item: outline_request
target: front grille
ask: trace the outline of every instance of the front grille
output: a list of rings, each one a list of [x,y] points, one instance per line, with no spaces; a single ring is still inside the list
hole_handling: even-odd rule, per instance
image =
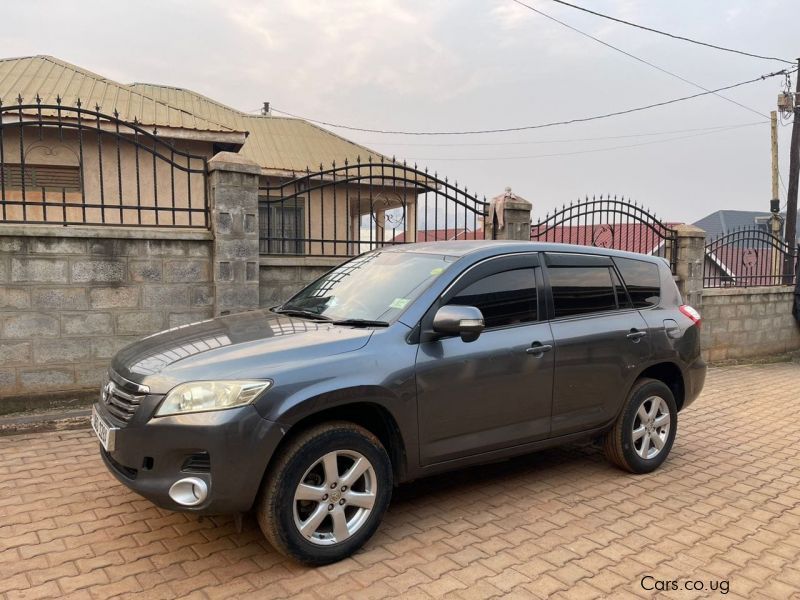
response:
[[[109,412],[120,421],[125,422],[129,422],[134,415],[142,400],[145,398],[146,394],[139,392],[139,385],[127,381],[114,374],[110,374],[110,378],[107,383],[103,386],[102,395],[102,400]]]

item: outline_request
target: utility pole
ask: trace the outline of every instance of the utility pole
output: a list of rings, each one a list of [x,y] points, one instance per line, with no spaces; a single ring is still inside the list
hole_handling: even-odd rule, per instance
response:
[[[785,240],[793,254],[797,246],[797,238],[796,234],[798,203],[798,177],[800,173],[800,102],[800,70],[796,74],[796,88],[793,103],[793,121],[790,150],[790,158],[786,221],[785,226]],[[790,276],[793,272],[794,266],[790,257],[787,257],[784,273]],[[800,69],[800,59],[798,59],[798,66]]]
[[[770,223],[770,230],[775,239],[780,240],[782,232],[782,220],[780,214],[779,181],[778,144],[777,111],[770,111],[771,128],[771,159],[772,181],[772,193],[770,203],[771,220]],[[780,284],[784,267],[781,259],[781,255],[778,251],[773,251],[771,269],[772,283],[776,284]]]
[[[773,202],[777,200],[779,201],[779,177],[778,154],[778,140],[777,117],[777,111],[770,111],[771,129],[771,160],[772,176],[771,180],[772,184],[772,193],[771,198]]]

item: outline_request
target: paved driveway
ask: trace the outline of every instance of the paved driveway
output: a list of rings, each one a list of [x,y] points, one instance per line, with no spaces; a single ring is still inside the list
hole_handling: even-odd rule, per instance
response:
[[[240,535],[229,518],[199,519],[158,509],[117,483],[104,469],[89,431],[50,433],[0,438],[0,595],[10,598],[108,598],[118,595],[154,598],[193,597],[321,598],[448,597],[460,598],[533,597],[595,598],[605,596],[683,598],[705,596],[787,598],[800,595],[800,364],[714,368],[702,398],[683,414],[673,454],[660,471],[648,476],[631,476],[609,466],[595,448],[569,447],[406,485],[396,493],[385,522],[366,549],[344,562],[318,569],[303,568],[275,554],[263,540],[253,517],[247,517]]]

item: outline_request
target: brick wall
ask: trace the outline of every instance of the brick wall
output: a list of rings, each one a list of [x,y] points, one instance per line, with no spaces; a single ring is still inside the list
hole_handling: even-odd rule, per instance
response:
[[[179,232],[138,228],[69,228],[42,226],[4,227],[0,232],[0,399],[9,400],[24,395],[82,389],[97,386],[110,359],[120,348],[145,335],[167,328],[210,317],[213,309],[213,289],[210,282],[211,250],[210,233],[205,231]]]
[[[705,358],[713,362],[734,359],[766,356],[785,353],[800,349],[800,328],[791,313],[794,288],[782,286],[747,288],[705,288],[702,294],[702,339]]]
[[[267,256],[260,259],[259,287],[259,299],[261,307],[272,307],[288,299],[295,293],[327,272],[347,260],[346,258],[330,257],[281,256]]]

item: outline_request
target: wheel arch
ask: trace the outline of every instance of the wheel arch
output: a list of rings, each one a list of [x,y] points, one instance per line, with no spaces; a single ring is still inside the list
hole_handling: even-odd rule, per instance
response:
[[[408,468],[408,461],[405,440],[397,420],[386,405],[386,400],[373,394],[349,395],[348,401],[341,401],[341,390],[332,396],[327,394],[307,399],[304,403],[310,409],[290,422],[285,434],[270,458],[265,471],[265,475],[285,446],[300,433],[318,424],[333,421],[348,421],[365,428],[377,437],[388,453],[392,466],[394,481],[398,482],[402,480]]]
[[[648,378],[660,381],[669,387],[672,392],[675,399],[677,410],[680,411],[684,405],[686,394],[685,378],[682,371],[678,365],[673,362],[667,361],[650,365],[637,375],[635,382],[643,378]]]

